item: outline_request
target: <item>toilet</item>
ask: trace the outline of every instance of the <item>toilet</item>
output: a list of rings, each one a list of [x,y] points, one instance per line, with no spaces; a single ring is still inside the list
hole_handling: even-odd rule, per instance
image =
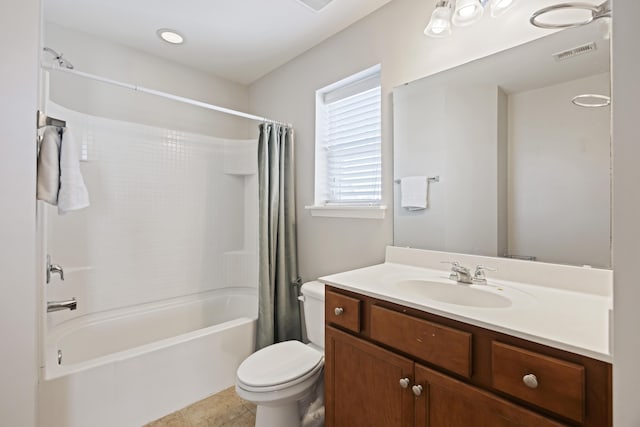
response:
[[[254,353],[242,362],[237,371],[236,380],[236,392],[240,397],[257,405],[256,420],[256,427],[300,427],[301,421],[299,402],[309,397],[322,376],[324,364],[324,284],[316,281],[304,283],[301,288],[302,296],[298,298],[303,300],[306,328],[309,344],[304,344],[298,341],[286,341],[268,346]]]

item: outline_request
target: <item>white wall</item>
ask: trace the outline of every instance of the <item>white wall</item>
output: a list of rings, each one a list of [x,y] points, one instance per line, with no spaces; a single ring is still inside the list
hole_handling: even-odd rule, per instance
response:
[[[538,261],[610,268],[610,108],[584,108],[573,105],[570,101],[575,95],[589,93],[610,94],[610,74],[606,73],[554,85],[509,95],[509,252],[515,255],[536,256]]]
[[[640,378],[640,335],[637,330],[640,319],[638,307],[640,300],[640,284],[638,278],[638,266],[640,258],[640,192],[637,187],[640,182],[640,169],[637,164],[640,157],[640,129],[638,125],[639,115],[640,86],[637,81],[640,74],[640,54],[637,43],[639,33],[637,20],[640,15],[640,1],[613,0],[614,14],[612,62],[613,84],[613,230],[614,310],[614,426],[619,427],[635,427],[640,425],[640,406],[638,402]]]
[[[472,27],[454,29],[452,38],[435,40],[424,37],[423,31],[434,6],[433,2],[421,0],[394,0],[382,8],[262,78],[250,87],[250,106],[253,111],[293,123],[296,130],[296,168],[299,256],[301,274],[306,281],[325,274],[381,262],[384,257],[384,246],[393,241],[393,211],[389,210],[384,220],[367,220],[312,217],[303,207],[314,203],[314,145],[315,91],[334,82],[378,63],[382,64],[382,110],[383,202],[390,207],[393,199],[392,150],[392,109],[391,94],[393,87],[418,78],[525,42],[550,33],[527,25],[513,24],[526,21],[533,10],[551,4],[554,0],[533,0],[522,2],[509,14],[500,19],[487,18]]]
[[[394,206],[394,241],[395,245],[491,256],[503,255],[507,245],[499,246],[501,236],[505,234],[506,222],[499,222],[499,206],[506,212],[506,205],[501,203],[507,194],[499,194],[498,177],[498,162],[500,151],[506,151],[506,145],[499,144],[500,124],[506,132],[506,122],[499,117],[499,104],[506,104],[506,97],[496,85],[480,84],[466,85],[436,83],[426,79],[396,88],[394,92],[394,174],[396,179],[408,176],[440,176],[440,182],[429,183],[429,207],[424,210],[411,211],[400,207],[401,187],[396,183]]]
[[[188,67],[83,33],[70,30],[50,23],[45,26],[44,45],[64,54],[77,70],[124,82],[129,83],[246,112],[248,104],[248,87]],[[250,125],[256,127],[255,122],[221,113],[126,89],[56,72],[50,71],[50,99],[63,106],[79,111],[98,116],[222,137],[237,138],[247,138]]]
[[[40,4],[39,0],[4,0],[0,17],[0,25],[7,36],[0,41],[0,49],[5,57],[0,72],[0,115],[2,122],[0,129],[0,145],[2,152],[0,159],[0,192],[3,202],[0,211],[0,289],[5,301],[0,312],[0,335],[2,342],[2,362],[0,366],[0,425],[26,427],[35,426],[36,419],[37,349],[37,296],[35,278],[35,115],[37,107],[38,57]]]

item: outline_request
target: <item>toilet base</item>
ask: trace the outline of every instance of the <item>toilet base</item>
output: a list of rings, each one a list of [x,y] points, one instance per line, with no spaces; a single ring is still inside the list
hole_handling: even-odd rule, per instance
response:
[[[256,415],[256,427],[272,427],[276,426],[281,427],[300,427],[301,423],[297,400],[290,403],[277,406],[272,406],[258,405]]]

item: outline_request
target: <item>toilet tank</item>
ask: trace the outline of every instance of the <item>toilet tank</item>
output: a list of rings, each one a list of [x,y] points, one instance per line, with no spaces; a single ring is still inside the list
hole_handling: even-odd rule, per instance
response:
[[[312,281],[302,285],[301,290],[303,297],[304,313],[307,336],[310,342],[319,348],[324,348],[325,317],[324,314],[325,288],[324,284],[317,281]]]

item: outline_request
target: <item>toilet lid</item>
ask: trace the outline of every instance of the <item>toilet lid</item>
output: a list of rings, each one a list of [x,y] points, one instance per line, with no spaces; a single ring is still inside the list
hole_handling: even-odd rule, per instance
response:
[[[285,341],[264,348],[250,355],[239,367],[237,371],[237,377],[244,384],[255,387],[267,387],[290,382],[306,374],[323,362],[323,354],[316,350],[298,341]]]

